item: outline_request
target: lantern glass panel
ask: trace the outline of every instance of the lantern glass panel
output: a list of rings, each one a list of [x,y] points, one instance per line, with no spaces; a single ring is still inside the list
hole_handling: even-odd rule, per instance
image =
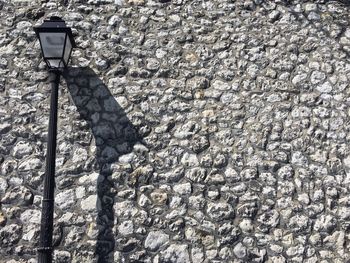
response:
[[[68,62],[72,48],[72,46],[70,38],[67,36],[66,40],[66,44],[64,52],[64,61],[66,64],[67,66]]]
[[[59,68],[64,67],[64,64],[61,59],[47,59],[47,61],[49,65],[50,68]]]
[[[63,54],[64,44],[66,33],[62,32],[52,33],[40,32],[42,33],[39,33],[44,58],[62,58]]]

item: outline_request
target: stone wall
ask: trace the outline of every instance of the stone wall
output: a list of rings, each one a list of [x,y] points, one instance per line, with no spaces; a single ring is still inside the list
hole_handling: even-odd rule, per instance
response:
[[[0,262],[35,262],[39,235],[48,123],[50,90],[47,71],[41,58],[39,45],[32,28],[53,15],[62,17],[73,30],[78,47],[73,53],[70,66],[60,78],[54,231],[55,262],[196,262],[316,262],[348,262],[350,258],[350,148],[349,54],[350,50],[349,5],[339,1],[181,0],[0,0]]]

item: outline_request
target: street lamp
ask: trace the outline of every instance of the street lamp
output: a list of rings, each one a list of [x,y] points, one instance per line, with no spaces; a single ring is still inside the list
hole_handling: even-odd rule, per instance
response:
[[[55,173],[56,142],[57,132],[57,115],[58,93],[58,89],[61,71],[67,67],[72,50],[76,45],[70,28],[66,26],[65,22],[61,18],[53,16],[49,20],[45,20],[41,26],[33,28],[39,40],[43,57],[49,69],[51,88],[50,119],[49,118],[48,140],[46,162],[46,168],[44,182],[44,191],[42,205],[41,230],[40,235],[40,242],[38,250],[38,263],[51,263],[53,249],[52,245],[53,223],[54,201]]]

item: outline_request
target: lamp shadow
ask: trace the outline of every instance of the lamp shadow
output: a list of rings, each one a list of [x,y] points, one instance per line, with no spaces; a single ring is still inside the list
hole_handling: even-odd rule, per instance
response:
[[[97,257],[97,262],[114,262],[115,238],[113,231],[115,221],[114,204],[117,184],[122,184],[122,182],[115,182],[121,178],[112,178],[115,164],[120,156],[131,152],[135,144],[141,140],[136,128],[132,124],[123,109],[119,104],[103,82],[91,68],[68,68],[63,75],[67,83],[68,90],[81,118],[86,121],[91,131],[94,138],[96,148],[95,165],[96,170],[99,170],[99,175],[97,181],[97,199],[96,203],[97,213],[96,223],[97,227],[97,232],[95,253]]]

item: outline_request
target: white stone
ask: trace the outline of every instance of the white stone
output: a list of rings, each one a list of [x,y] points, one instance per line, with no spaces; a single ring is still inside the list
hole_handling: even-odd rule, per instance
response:
[[[114,15],[109,19],[108,23],[110,26],[114,26],[120,23],[121,19],[118,15]],[[121,2],[120,0],[118,1]]]
[[[241,242],[239,242],[233,249],[233,253],[235,254],[237,258],[244,258],[247,254],[247,249],[243,246]]]
[[[76,200],[75,195],[75,190],[73,189],[69,189],[71,190],[66,190],[57,194],[55,198],[55,202],[58,207],[63,210],[67,209],[71,209],[74,204],[75,204]]]
[[[306,73],[302,73],[300,74],[299,74],[293,77],[292,82],[295,85],[300,84],[302,82],[306,80],[307,76],[307,74]]]
[[[28,142],[20,141],[15,146],[13,150],[13,155],[18,158],[22,158],[29,155],[33,152],[33,147]]]
[[[197,156],[194,154],[184,153],[183,157],[181,159],[181,163],[184,165],[192,167],[197,166],[198,166],[199,162]]]
[[[324,93],[328,93],[332,91],[332,87],[331,83],[327,81],[328,82],[323,83],[323,84],[316,87],[316,89],[320,92]]]
[[[114,4],[115,3],[117,5],[121,6],[125,3],[124,0],[115,0]]]
[[[134,231],[134,225],[132,221],[130,220],[128,220],[123,222],[118,226],[118,230],[120,234],[124,235],[128,235],[133,233]]]
[[[154,251],[158,249],[165,244],[169,242],[169,235],[166,234],[162,231],[151,231],[147,236],[145,242],[145,248],[150,249],[148,250]]]
[[[79,187],[77,187],[76,190],[76,197],[79,199],[83,198],[85,195],[85,188],[81,186]]]
[[[322,82],[326,77],[325,73],[324,73],[320,71],[314,71],[311,73],[310,80],[312,84],[318,84]]]
[[[231,86],[226,82],[219,80],[214,80],[212,84],[212,86],[214,89],[223,91],[225,90],[229,90]]]
[[[21,162],[18,168],[18,170],[23,171],[30,171],[32,170],[41,168],[43,164],[43,161],[38,158],[28,158],[30,159],[26,159]]]
[[[131,163],[135,157],[135,154],[134,153],[130,153],[128,154],[127,154],[120,156],[118,160],[120,161],[118,162],[125,163]]]
[[[124,108],[124,109],[128,107],[129,103],[127,99],[125,98],[127,97],[121,96],[115,98],[117,103],[118,103],[120,107]]]
[[[97,195],[91,195],[81,201],[81,208],[86,211],[96,211],[97,201]]]
[[[161,252],[161,258],[160,262],[164,262],[181,263],[186,263],[190,262],[190,259],[188,251],[188,246],[184,244],[185,245],[172,244],[165,250]]]
[[[85,175],[79,178],[78,182],[81,184],[94,184],[96,183],[99,176],[99,174],[95,172],[87,175]]]
[[[350,39],[350,30],[348,27],[344,33],[344,36]]]
[[[87,160],[88,156],[87,150],[83,148],[76,148],[73,154],[72,162],[75,163],[81,163]]]
[[[40,224],[41,214],[42,213],[38,210],[30,209],[29,210],[25,210],[20,216],[21,221],[25,224]]]
[[[0,177],[0,194],[4,194],[8,186],[8,184],[6,180],[6,179]]]
[[[239,228],[244,232],[249,232],[253,230],[254,228],[252,222],[252,220],[244,218],[239,224]]]
[[[181,194],[182,195],[187,195],[191,193],[191,184],[189,183],[186,183],[182,184],[174,185],[173,190],[177,193]]]

